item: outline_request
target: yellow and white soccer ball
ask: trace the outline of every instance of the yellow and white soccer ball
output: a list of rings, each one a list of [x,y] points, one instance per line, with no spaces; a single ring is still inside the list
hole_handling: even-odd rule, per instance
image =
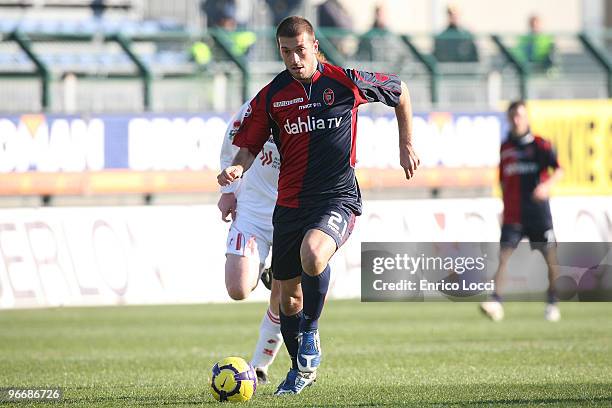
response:
[[[250,364],[240,357],[227,357],[215,364],[212,369],[212,374],[210,384],[210,390],[213,397],[218,401],[242,402],[250,400],[255,393],[257,386],[257,379],[254,368]]]

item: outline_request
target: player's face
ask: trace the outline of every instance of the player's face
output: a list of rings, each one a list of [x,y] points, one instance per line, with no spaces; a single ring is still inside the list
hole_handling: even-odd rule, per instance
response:
[[[509,112],[508,117],[510,124],[511,128],[511,132],[516,135],[522,135],[526,134],[529,130],[529,123],[527,111],[525,106],[520,105],[515,109]]]
[[[281,56],[287,69],[294,78],[301,81],[306,81],[310,79],[316,70],[317,64],[318,41],[309,34],[305,32],[295,37],[280,37],[278,39]]]

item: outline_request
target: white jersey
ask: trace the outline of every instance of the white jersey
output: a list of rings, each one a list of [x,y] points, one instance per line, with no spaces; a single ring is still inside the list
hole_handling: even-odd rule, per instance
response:
[[[271,135],[247,172],[246,171],[241,179],[221,188],[222,193],[234,192],[237,199],[237,217],[246,218],[255,223],[260,222],[272,226],[272,215],[277,198],[278,190],[278,181],[280,166],[280,155]],[[242,105],[240,109],[232,118],[224,136],[220,157],[221,169],[229,167],[240,148],[232,144],[234,136],[241,125],[244,118],[249,113],[250,101]]]

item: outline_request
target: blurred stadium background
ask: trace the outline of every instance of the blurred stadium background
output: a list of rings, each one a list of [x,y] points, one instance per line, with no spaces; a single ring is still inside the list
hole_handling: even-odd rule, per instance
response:
[[[497,240],[500,205],[495,184],[499,145],[507,129],[503,111],[508,100],[528,98],[534,131],[552,139],[567,174],[556,190],[553,205],[559,240],[611,240],[611,179],[612,7],[610,1],[567,1],[560,10],[554,1],[520,2],[493,6],[485,1],[463,1],[452,5],[439,1],[216,1],[0,1],[0,112],[0,189],[2,209],[3,281],[11,283],[0,299],[2,306],[96,303],[100,300],[83,289],[74,293],[75,280],[66,276],[71,268],[92,282],[103,303],[177,301],[225,300],[221,277],[225,226],[216,213],[218,154],[226,122],[233,111],[282,69],[274,43],[274,23],[289,13],[299,13],[316,21],[322,49],[331,62],[375,71],[396,72],[409,84],[415,109],[415,137],[424,166],[416,180],[406,183],[396,161],[395,120],[382,106],[365,106],[359,125],[358,161],[360,183],[368,203],[352,244],[340,259],[347,276],[338,286],[338,296],[358,295],[359,240]],[[540,34],[549,47],[546,63],[520,54],[530,16],[538,15],[547,31]],[[458,14],[461,31],[441,45],[448,10]],[[153,284],[160,295],[134,294]],[[182,290],[166,288],[169,279]],[[461,54],[466,45],[476,50]]]
[[[398,164],[393,113],[381,106],[364,106],[359,123],[358,174],[366,204],[351,243],[336,258],[336,297],[359,296],[359,241],[498,241],[501,204],[497,184],[498,149],[507,129],[504,113],[508,100],[527,98],[534,131],[553,141],[566,174],[555,190],[552,205],[559,240],[606,241],[612,240],[612,0],[566,0],[560,8],[555,0],[500,2],[467,0],[451,4],[444,1],[244,0],[148,0],[0,0],[0,271],[0,308],[58,305],[227,301],[222,278],[226,225],[220,221],[215,204],[218,196],[216,181],[222,135],[232,112],[283,68],[275,50],[274,24],[290,13],[302,14],[315,22],[322,49],[331,62],[375,71],[396,72],[409,85],[415,110],[414,134],[423,165],[417,178],[406,183]],[[539,56],[527,55],[523,45],[532,36],[539,36]],[[528,20],[538,15],[542,32],[528,33]],[[444,34],[451,11],[460,29]],[[255,300],[267,296],[259,289]]]

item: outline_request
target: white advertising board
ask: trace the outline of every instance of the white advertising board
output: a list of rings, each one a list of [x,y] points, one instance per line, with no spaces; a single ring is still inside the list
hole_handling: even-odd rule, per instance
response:
[[[228,225],[221,221],[215,205],[188,206],[108,207],[73,208],[0,209],[0,309],[65,306],[172,303],[230,302],[224,283],[225,243]],[[368,201],[364,203],[364,214],[358,218],[353,235],[332,261],[333,281],[329,297],[344,298],[358,297],[360,293],[360,245],[362,241],[451,241],[497,242],[500,231],[499,221],[502,204],[497,198],[467,199]],[[558,241],[612,241],[612,197],[553,198],[551,205]],[[261,284],[252,295],[251,300],[266,300],[268,293]]]

